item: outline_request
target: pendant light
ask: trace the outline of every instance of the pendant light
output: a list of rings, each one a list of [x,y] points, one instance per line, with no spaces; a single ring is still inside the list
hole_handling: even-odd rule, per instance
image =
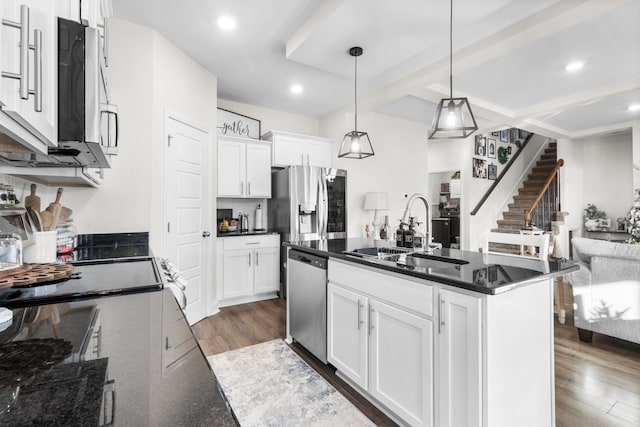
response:
[[[429,138],[434,139],[461,138],[466,138],[478,129],[477,125],[467,98],[453,98],[452,70],[452,37],[453,15],[452,6],[453,0],[450,0],[450,97],[441,99],[437,107],[435,116],[433,120],[432,129]]]
[[[357,57],[362,55],[363,51],[362,47],[352,47],[349,51],[350,55],[355,58],[355,91],[355,123],[354,130],[346,134],[345,135],[341,144],[338,157],[361,159],[375,155],[368,134],[357,129]]]

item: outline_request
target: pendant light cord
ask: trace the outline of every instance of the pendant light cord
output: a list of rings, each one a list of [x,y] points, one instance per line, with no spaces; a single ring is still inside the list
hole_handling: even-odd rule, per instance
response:
[[[357,121],[358,117],[357,104],[357,57],[359,56],[354,56],[355,60],[355,68],[354,77],[355,75],[354,82],[354,94],[355,114],[355,130],[357,133]]]
[[[450,96],[451,100],[453,98],[452,91],[452,86],[453,88],[452,81],[452,27],[453,17],[452,6],[453,0],[450,0]]]

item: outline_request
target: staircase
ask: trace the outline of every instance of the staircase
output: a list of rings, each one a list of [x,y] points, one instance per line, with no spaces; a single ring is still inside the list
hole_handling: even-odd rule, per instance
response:
[[[508,205],[508,210],[502,213],[502,219],[497,221],[498,228],[491,231],[517,234],[522,229],[528,228],[524,218],[525,211],[529,208],[543,188],[545,183],[556,166],[557,162],[557,142],[550,142],[540,158],[530,172],[523,184],[518,190],[518,194],[514,198],[513,203]],[[556,190],[554,185],[548,189],[545,195],[548,200],[541,200],[538,211],[531,217],[532,225],[545,231],[551,231],[553,227],[557,227],[558,221],[563,222],[564,218],[556,209],[552,199],[556,199]],[[520,253],[520,248],[513,245],[495,244],[490,244],[491,250],[508,253]]]

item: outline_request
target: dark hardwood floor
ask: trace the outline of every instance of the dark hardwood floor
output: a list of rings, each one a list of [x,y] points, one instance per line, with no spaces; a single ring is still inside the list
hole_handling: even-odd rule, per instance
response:
[[[591,344],[579,342],[575,328],[571,325],[572,314],[568,312],[566,325],[556,322],[555,335],[556,401],[556,423],[558,427],[640,426],[640,345],[596,334]],[[254,303],[222,308],[218,314],[205,319],[193,326],[194,332],[206,356],[258,343],[285,337],[285,323],[286,301],[279,298]],[[311,366],[375,423],[381,426],[392,426],[396,424],[358,394],[334,374],[334,370],[318,361],[299,345],[295,344],[291,347]]]

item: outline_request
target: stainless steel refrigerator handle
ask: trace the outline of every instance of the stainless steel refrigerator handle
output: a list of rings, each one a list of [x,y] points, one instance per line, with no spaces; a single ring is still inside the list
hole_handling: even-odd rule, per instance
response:
[[[30,24],[29,13],[29,8],[25,5],[21,5],[20,10],[20,22],[16,22],[4,19],[2,19],[2,24],[6,26],[18,29],[20,31],[19,44],[20,53],[19,54],[19,72],[18,74],[10,72],[2,72],[2,77],[15,79],[19,80],[19,91],[21,99],[28,99],[29,95],[28,83],[29,73],[29,28]]]
[[[42,30],[34,30],[34,45],[29,46],[29,49],[34,50],[35,69],[34,73],[34,90],[28,93],[34,95],[34,108],[36,112],[42,112],[42,76],[43,72],[42,51]]]
[[[324,218],[323,225],[323,237],[325,238],[327,237],[328,219],[328,202],[329,204],[328,195],[328,189],[327,180],[323,178],[323,183],[324,201],[323,206],[322,208],[324,213],[323,214]]]

